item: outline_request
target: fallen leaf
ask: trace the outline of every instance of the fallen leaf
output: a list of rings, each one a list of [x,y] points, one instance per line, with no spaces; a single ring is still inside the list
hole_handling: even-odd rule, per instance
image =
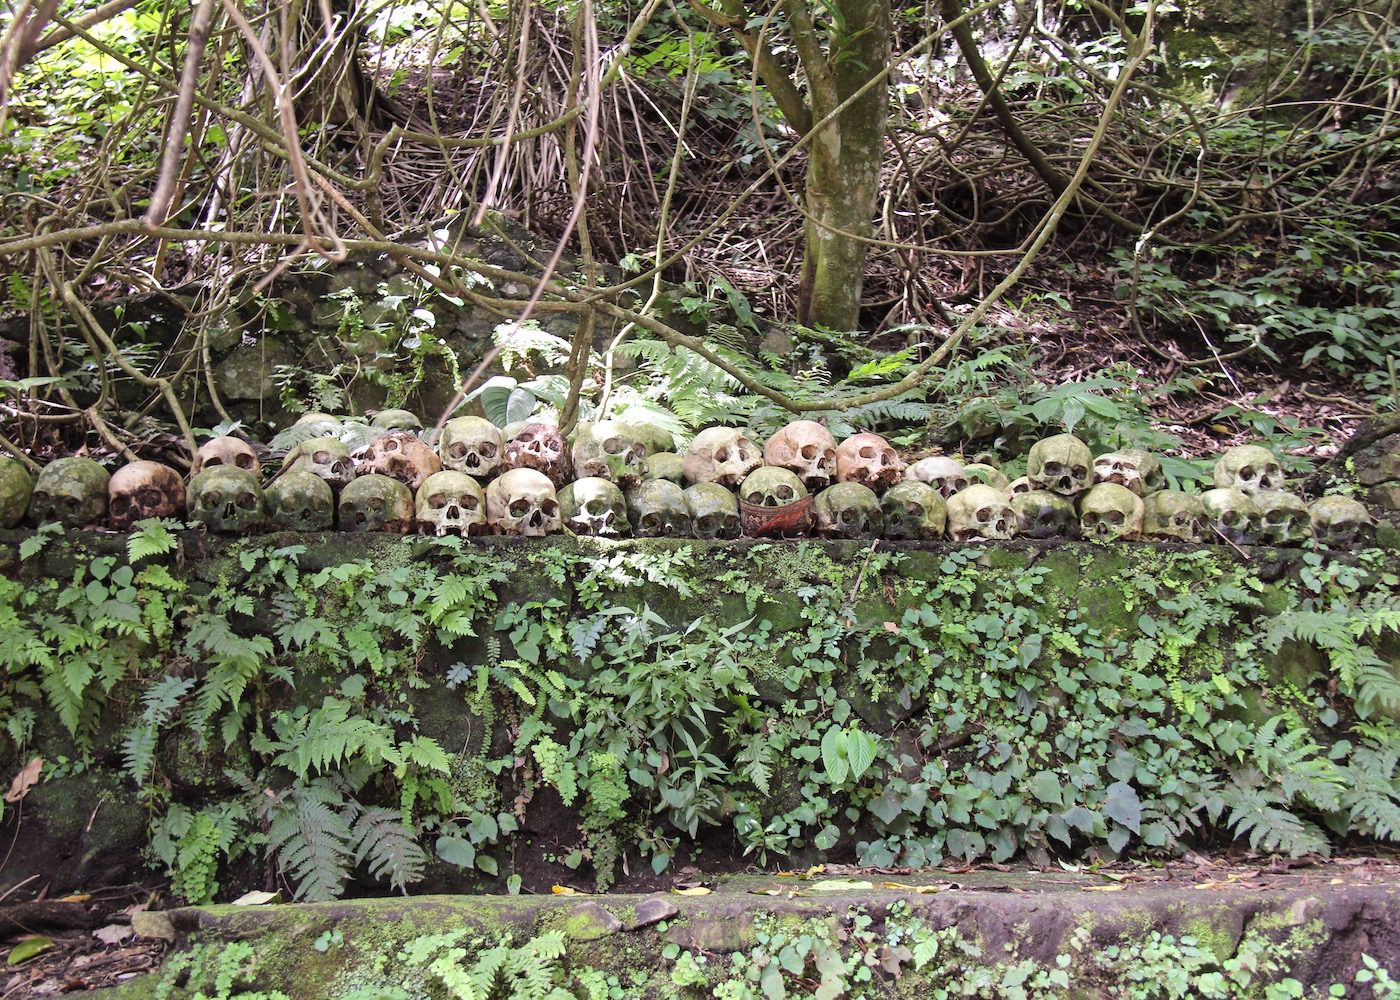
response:
[[[107,945],[117,945],[134,935],[134,930],[130,925],[122,924],[110,924],[92,931],[92,936]]]
[[[1084,886],[1082,890],[1086,891],[1108,892],[1119,891],[1123,891],[1126,887],[1121,884],[1112,884],[1108,885],[1100,885]]]
[[[806,888],[815,891],[837,891],[870,890],[874,887],[872,882],[847,879],[828,879],[814,883]]]
[[[899,625],[891,621],[885,621],[883,624],[884,630],[892,634],[898,635],[901,631]]]
[[[780,889],[758,889],[754,890],[750,890],[750,894],[770,896],[781,896],[785,894],[785,891]]]
[[[671,891],[675,894],[686,896],[702,896],[710,894],[713,890],[703,886],[692,886],[684,888],[675,888]]]
[[[265,891],[250,891],[232,901],[232,905],[247,906],[255,906],[281,902],[282,896],[280,891],[271,892]]]
[[[572,887],[556,884],[551,886],[551,893],[558,895],[570,896],[582,894]]]
[[[82,903],[91,900],[91,894],[83,894],[73,894],[59,898],[56,902],[69,903]]]
[[[34,936],[20,940],[11,950],[7,959],[7,965],[12,966],[18,965],[48,950],[54,946],[54,942],[50,938],[43,936]]]
[[[3,799],[6,803],[16,803],[23,799],[31,787],[37,783],[40,777],[45,760],[41,757],[35,757],[28,762],[18,773],[14,778],[8,791],[4,794]]]

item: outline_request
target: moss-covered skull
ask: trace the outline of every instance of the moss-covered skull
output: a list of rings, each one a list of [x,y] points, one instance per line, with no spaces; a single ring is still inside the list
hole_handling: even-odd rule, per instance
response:
[[[578,429],[571,452],[574,470],[579,477],[595,477],[608,479],[625,490],[640,481],[643,474],[646,449],[631,426],[611,421],[603,421]]]
[[[1160,461],[1149,452],[1139,449],[1122,449],[1097,457],[1094,461],[1094,483],[1112,483],[1124,486],[1136,494],[1144,497],[1165,487],[1165,480]]]
[[[256,453],[250,445],[240,439],[231,436],[215,437],[201,445],[197,451],[191,469],[191,474],[196,475],[208,469],[221,466],[235,467],[251,473],[256,476],[260,474],[260,464]]]
[[[1017,529],[1016,515],[1006,495],[996,488],[982,484],[974,484],[955,494],[947,500],[948,534],[954,540],[960,542],[1009,539],[1015,536]]]
[[[1232,487],[1211,489],[1202,493],[1201,497],[1204,513],[1202,537],[1206,542],[1217,542],[1221,537],[1236,544],[1254,544],[1258,541],[1261,520],[1259,511],[1249,494]]]
[[[860,433],[846,439],[836,449],[837,479],[842,482],[857,482],[880,494],[903,478],[905,465],[893,448],[882,436],[871,433]]]
[[[764,466],[754,471],[745,478],[740,486],[739,495],[742,501],[751,505],[772,508],[784,507],[808,496],[808,492],[798,475],[787,469]]]
[[[333,415],[319,411],[313,411],[302,414],[291,426],[308,435],[313,435],[317,437],[338,437],[343,427],[342,421]]]
[[[729,427],[711,427],[703,430],[695,436],[684,458],[685,479],[687,483],[713,482],[732,490],[738,488],[747,475],[762,464],[762,449],[740,430]]]
[[[1264,490],[1281,490],[1284,486],[1284,477],[1280,462],[1270,450],[1258,445],[1241,445],[1227,449],[1216,463],[1213,472],[1214,485],[1218,488],[1235,488],[1251,495]]]
[[[432,448],[410,431],[391,430],[376,438],[367,445],[352,454],[356,473],[360,476],[371,474],[385,475],[403,482],[412,491],[417,490],[428,477],[442,470],[442,463]]]
[[[661,452],[647,456],[644,461],[644,478],[666,480],[684,486],[684,460],[682,456],[673,452]]]
[[[13,528],[22,521],[28,509],[33,489],[33,480],[24,465],[13,458],[0,456],[0,528],[8,529]]]
[[[1289,492],[1277,490],[1263,490],[1254,494],[1253,500],[1260,513],[1260,543],[1276,546],[1293,546],[1301,544],[1312,537],[1310,513],[1307,504],[1299,497]]]
[[[562,524],[556,490],[546,475],[532,469],[514,469],[503,473],[486,488],[487,520],[494,531],[500,534],[536,537],[559,532]]]
[[[356,478],[341,491],[338,504],[338,522],[341,530],[352,532],[384,532],[404,534],[412,532],[415,524],[415,508],[413,494],[405,483],[395,478],[377,473],[370,473]]]
[[[1004,493],[1010,494],[1010,480],[996,467],[983,463],[972,463],[964,466],[964,472],[971,483],[980,483],[994,487]]]
[[[1089,488],[1092,483],[1093,469],[1093,456],[1087,445],[1073,434],[1059,434],[1036,442],[1030,449],[1027,465],[1027,476],[1035,488],[1044,489],[1062,496],[1075,497]]]
[[[696,538],[708,540],[730,540],[738,538],[742,532],[738,503],[733,493],[716,483],[698,483],[685,489],[684,494],[691,521],[693,534]]]
[[[763,458],[765,465],[789,470],[795,473],[810,492],[826,488],[836,477],[836,442],[829,430],[817,421],[797,420],[786,425],[774,434],[764,445]]]
[[[370,422],[370,426],[387,430],[403,430],[415,432],[423,430],[423,424],[420,418],[409,410],[392,408],[379,411]]]
[[[1201,500],[1198,496],[1174,490],[1162,490],[1150,494],[1144,498],[1144,537],[1153,540],[1200,542],[1205,510]]]
[[[310,439],[300,443],[289,451],[283,463],[283,470],[294,469],[311,473],[326,482],[333,492],[338,492],[355,477],[354,463],[349,448],[336,437],[327,436]]]
[[[1337,495],[1321,497],[1309,507],[1313,534],[1320,543],[1329,548],[1343,549],[1368,545],[1374,542],[1376,526],[1365,506],[1358,501],[1348,497]]]
[[[947,456],[931,456],[915,462],[906,469],[905,478],[920,481],[932,486],[946,499],[971,485],[963,464],[960,460]]]
[[[112,475],[108,485],[108,509],[111,526],[118,531],[128,531],[134,522],[148,518],[177,517],[183,514],[186,504],[185,486],[181,476],[174,468],[152,461],[136,461],[125,466]]]
[[[858,483],[837,483],[818,494],[813,502],[817,533],[824,537],[837,538],[881,537],[885,530],[884,517],[879,497],[867,487]]]
[[[506,443],[502,470],[526,468],[541,472],[548,477],[558,490],[563,487],[574,477],[569,449],[563,436],[556,426],[539,422],[531,422],[526,424]]]
[[[501,431],[487,419],[475,416],[463,416],[448,420],[443,427],[438,442],[438,453],[445,468],[466,473],[482,483],[496,473],[504,456],[504,446]]]
[[[1010,482],[1008,489],[1009,494],[1013,497],[1022,494],[1030,492],[1035,489],[1028,477],[1022,476]]]
[[[204,524],[209,531],[225,534],[245,534],[260,530],[267,520],[264,493],[255,475],[251,472],[231,464],[213,466],[191,478],[186,491],[187,519]]]
[[[1086,539],[1108,540],[1139,540],[1142,535],[1145,512],[1142,499],[1128,488],[1116,483],[1100,483],[1091,487],[1079,500],[1081,532]]]
[[[649,422],[633,422],[626,420],[625,417],[618,422],[626,428],[629,433],[643,444],[646,456],[675,451],[675,439],[671,433]]]
[[[630,522],[634,536],[640,538],[669,537],[692,537],[693,529],[689,509],[683,490],[679,485],[665,480],[644,480],[628,491],[626,496]]]
[[[54,521],[70,529],[101,523],[107,509],[109,473],[93,459],[82,457],[68,457],[55,460],[41,470],[35,482],[29,503],[30,520],[37,525]]]
[[[936,489],[928,484],[913,480],[905,480],[889,488],[879,501],[885,522],[885,537],[899,540],[935,540],[943,537],[947,516],[946,502]]]
[[[446,535],[469,536],[483,533],[486,528],[486,502],[482,487],[471,477],[455,470],[444,470],[429,476],[418,489],[416,496],[416,522],[419,533],[441,537]]]
[[[330,483],[306,469],[294,468],[280,474],[263,492],[269,522],[275,530],[294,531],[328,531],[333,527],[335,512],[335,499]]]
[[[1044,490],[1031,490],[1023,493],[1013,494],[1010,500],[1012,508],[1016,515],[1019,536],[1037,539],[1078,538],[1080,523],[1073,503],[1069,498]]]
[[[626,537],[630,532],[626,500],[620,488],[609,480],[598,477],[585,477],[567,485],[558,495],[564,526],[578,535],[611,538]]]

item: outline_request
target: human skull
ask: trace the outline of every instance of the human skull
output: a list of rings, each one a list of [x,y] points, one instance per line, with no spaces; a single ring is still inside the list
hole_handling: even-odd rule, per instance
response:
[[[885,522],[885,537],[899,540],[935,540],[943,537],[947,516],[946,501],[933,486],[914,480],[906,480],[889,488],[880,500]]]
[[[115,530],[128,531],[134,522],[148,518],[173,517],[183,514],[186,505],[184,481],[177,471],[165,465],[151,461],[138,461],[128,464],[111,476],[108,486],[108,507],[110,523]]]
[[[411,491],[417,490],[428,477],[442,470],[442,463],[431,447],[410,431],[391,430],[373,440],[352,454],[356,474],[360,476],[371,474],[385,475],[403,482]]]
[[[443,466],[448,469],[466,473],[482,483],[497,471],[503,458],[504,446],[501,431],[487,419],[475,416],[463,416],[448,420],[443,427],[438,443],[438,452]]]
[[[1258,445],[1241,445],[1227,449],[1216,463],[1213,472],[1214,485],[1218,488],[1235,488],[1251,495],[1263,490],[1281,490],[1284,485],[1283,471],[1278,459],[1269,449]]]
[[[260,474],[260,464],[256,454],[250,445],[240,439],[228,436],[214,438],[206,442],[197,450],[191,470],[191,475],[197,475],[207,469],[222,466],[232,466],[256,475]]]
[[[885,530],[884,517],[880,500],[868,487],[858,483],[836,483],[817,495],[814,502],[817,533],[828,538],[852,538],[883,535]]]
[[[306,469],[294,468],[279,475],[264,491],[264,500],[269,521],[274,529],[289,531],[329,531],[333,526],[335,511],[335,499],[330,483]]]
[[[746,476],[762,464],[762,449],[738,429],[727,427],[711,427],[703,430],[695,436],[684,458],[684,473],[687,483],[713,482],[729,489],[737,489]]]
[[[455,470],[444,470],[429,476],[418,489],[416,497],[416,522],[419,533],[441,537],[447,535],[468,536],[482,533],[486,527],[486,504],[482,487],[471,477]]]
[[[338,520],[340,530],[359,533],[366,532],[412,533],[415,522],[414,496],[406,483],[394,478],[380,473],[368,473],[353,480],[341,492],[338,505]]]
[[[763,462],[768,466],[787,469],[795,473],[810,492],[826,488],[836,476],[836,442],[829,430],[817,421],[797,420],[786,425],[769,438],[763,448]]]
[[[600,477],[585,477],[567,485],[558,495],[564,526],[578,535],[612,538],[626,537],[630,530],[626,501],[622,492],[616,484]]]
[[[644,461],[644,479],[661,479],[673,482],[679,485],[684,485],[684,458],[678,454],[673,452],[662,452],[649,455]]]
[[[675,440],[671,433],[651,423],[641,422],[636,423],[628,421],[624,418],[619,422],[630,435],[640,441],[644,447],[646,456],[650,456],[665,452],[675,452]]]
[[[1093,457],[1087,445],[1072,434],[1060,434],[1036,442],[1028,453],[1027,476],[1036,489],[1045,489],[1063,496],[1076,497],[1091,486],[1093,470]]]
[[[881,436],[871,433],[860,433],[848,438],[836,448],[836,464],[837,478],[842,482],[857,482],[870,488],[879,495],[902,478],[905,466],[891,445]]]
[[[324,480],[334,492],[338,492],[355,477],[354,461],[347,446],[336,437],[320,437],[301,442],[289,451],[283,464],[283,475],[293,469],[308,472]]]
[[[1276,546],[1292,546],[1301,544],[1312,537],[1310,514],[1307,504],[1299,497],[1289,492],[1278,490],[1262,490],[1252,496],[1260,514],[1260,543]]]
[[[1206,490],[1200,497],[1204,510],[1204,523],[1203,537],[1206,541],[1214,542],[1218,536],[1236,544],[1253,544],[1257,542],[1261,523],[1260,512],[1250,496],[1241,490],[1231,487]]]
[[[421,431],[424,427],[421,419],[410,411],[403,409],[391,409],[380,410],[370,421],[370,426],[387,430]]]
[[[1140,449],[1122,449],[1096,457],[1094,461],[1094,483],[1112,483],[1124,486],[1136,494],[1144,497],[1163,488],[1165,483],[1160,461],[1150,453]]]
[[[595,477],[609,479],[625,491],[642,479],[646,448],[630,426],[611,421],[603,421],[579,428],[573,444],[572,457],[575,473],[581,477]]]
[[[343,425],[340,419],[330,414],[318,411],[313,411],[302,414],[291,426],[300,430],[304,433],[320,437],[324,436],[337,437],[342,429]]]
[[[991,486],[1006,494],[1010,494],[1010,480],[996,467],[982,463],[972,463],[964,466],[964,472],[971,483],[980,483]]]
[[[963,463],[957,459],[945,456],[931,456],[914,462],[906,471],[905,478],[926,483],[936,488],[940,494],[946,499],[966,488],[970,483]]]
[[[1153,540],[1200,542],[1205,509],[1200,498],[1194,495],[1172,490],[1162,490],[1150,494],[1144,498],[1144,537]]]
[[[0,455],[0,528],[7,529],[13,528],[20,523],[28,509],[33,489],[33,480],[24,465],[15,459]]]
[[[34,484],[29,503],[29,515],[33,524],[56,522],[67,528],[80,528],[100,522],[106,512],[110,477],[106,470],[94,460],[86,457],[68,457],[55,460],[41,470]]]
[[[765,466],[755,470],[746,477],[740,487],[739,495],[742,501],[751,505],[772,508],[784,507],[808,496],[808,492],[798,476],[790,470]]]
[[[984,484],[973,484],[947,499],[947,515],[949,536],[955,541],[964,542],[979,540],[1001,540],[1013,538],[1017,530],[1016,516],[1006,495],[995,488]]]
[[[667,480],[644,480],[627,492],[629,518],[634,536],[640,538],[667,537],[691,537],[693,528],[688,505],[682,487]]]
[[[738,538],[742,532],[738,503],[733,493],[716,483],[699,483],[684,489],[684,495],[691,520],[693,534],[697,538],[707,540],[730,540]]]
[[[264,495],[256,477],[252,472],[230,463],[213,466],[192,477],[186,491],[187,519],[201,523],[210,531],[225,534],[246,534],[259,529],[264,525],[266,511]]]
[[[515,436],[506,443],[502,469],[507,470],[518,468],[530,468],[545,474],[559,490],[573,478],[572,465],[568,447],[563,436],[557,427],[539,422],[532,422],[524,425]]]
[[[1036,488],[1030,482],[1028,477],[1022,476],[1010,482],[1008,489],[1009,493],[1013,498],[1018,495],[1030,492]]]
[[[1328,495],[1314,502],[1309,509],[1313,534],[1321,544],[1329,548],[1346,548],[1369,545],[1374,541],[1376,526],[1365,506],[1356,500],[1341,495]]]
[[[1070,539],[1078,537],[1080,525],[1073,503],[1070,499],[1046,490],[1033,490],[1012,495],[1010,502],[1017,519],[1018,535],[1038,539],[1066,538]]]
[[[1126,487],[1116,483],[1100,483],[1091,487],[1079,501],[1081,531],[1085,538],[1104,541],[1117,540],[1139,540],[1142,535],[1145,511],[1142,499]]]
[[[486,488],[487,521],[498,534],[537,537],[558,532],[561,528],[560,506],[554,486],[544,474],[532,469],[514,469],[503,473]]]

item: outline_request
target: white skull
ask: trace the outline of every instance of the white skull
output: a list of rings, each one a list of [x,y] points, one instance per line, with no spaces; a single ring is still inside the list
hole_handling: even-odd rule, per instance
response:
[[[1063,496],[1074,497],[1090,487],[1092,481],[1093,459],[1088,446],[1072,434],[1060,434],[1042,440],[1033,445],[1028,456],[1027,475],[1034,488],[1047,490]]]
[[[1213,477],[1216,488],[1235,488],[1251,495],[1262,490],[1282,490],[1284,485],[1283,471],[1277,457],[1266,448],[1256,445],[1241,445],[1226,450],[1216,464],[1213,471]]]
[[[946,499],[968,487],[970,481],[966,474],[964,464],[959,460],[945,456],[932,456],[915,462],[908,469],[905,475],[907,479],[913,479],[931,485]]]
[[[150,461],[136,461],[125,466],[112,475],[108,483],[108,510],[112,527],[119,531],[129,530],[134,522],[148,518],[182,516],[185,508],[185,486],[179,473],[165,465]]]
[[[845,440],[837,448],[837,476],[840,482],[856,482],[866,486],[879,495],[901,479],[906,467],[891,445],[882,436],[871,433],[859,433]]]
[[[442,470],[441,461],[429,446],[410,431],[392,430],[376,438],[353,454],[356,475],[379,474],[402,481],[411,490],[417,490],[428,477]]]
[[[1116,483],[1099,483],[1090,488],[1080,500],[1080,522],[1085,539],[1112,540],[1118,539],[1135,540],[1141,539],[1145,511],[1142,499],[1126,487]]]
[[[974,484],[947,499],[947,518],[949,535],[954,541],[963,542],[978,540],[1001,540],[1013,538],[1017,530],[1017,518],[1006,495],[995,488],[984,484]]]
[[[197,475],[206,469],[221,466],[232,466],[256,475],[260,473],[259,461],[255,452],[246,442],[231,436],[212,438],[199,447],[191,469],[191,476]]]
[[[298,468],[311,473],[326,481],[333,491],[339,491],[355,477],[354,462],[347,446],[336,437],[320,437],[301,442],[288,453],[283,465],[283,472]]]
[[[836,442],[828,429],[818,422],[799,419],[788,424],[775,433],[765,444],[763,452],[764,465],[790,470],[795,473],[810,492],[824,489],[836,476]]]
[[[443,466],[449,469],[466,473],[483,482],[496,472],[503,458],[504,446],[500,430],[488,420],[473,415],[449,419],[443,427],[438,444],[439,455]]]
[[[503,473],[486,488],[486,511],[488,524],[499,534],[535,537],[557,532],[561,529],[560,508],[554,486],[544,474],[532,469],[514,469]]]
[[[1122,449],[1096,457],[1094,461],[1094,483],[1111,483],[1123,486],[1139,496],[1146,496],[1163,488],[1164,480],[1160,463],[1156,457],[1141,449]]]
[[[762,451],[751,439],[735,428],[723,427],[711,427],[701,431],[694,438],[684,460],[684,472],[687,483],[713,482],[732,490],[737,489],[750,472],[762,465]]]
[[[482,533],[486,526],[486,504],[481,486],[469,476],[455,470],[444,470],[429,476],[418,489],[416,499],[416,521],[419,533],[439,536],[452,535],[465,536]]]
[[[558,495],[565,526],[578,535],[612,538],[623,537],[630,533],[625,496],[616,484],[600,477],[585,477],[567,485]]]

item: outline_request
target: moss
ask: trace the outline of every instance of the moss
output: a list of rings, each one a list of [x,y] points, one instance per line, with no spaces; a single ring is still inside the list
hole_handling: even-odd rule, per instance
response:
[[[1242,918],[1238,911],[1226,906],[1212,907],[1212,912],[1186,920],[1183,925],[1184,933],[1194,938],[1199,946],[1208,950],[1222,963],[1234,955],[1238,945],[1242,928]]]

